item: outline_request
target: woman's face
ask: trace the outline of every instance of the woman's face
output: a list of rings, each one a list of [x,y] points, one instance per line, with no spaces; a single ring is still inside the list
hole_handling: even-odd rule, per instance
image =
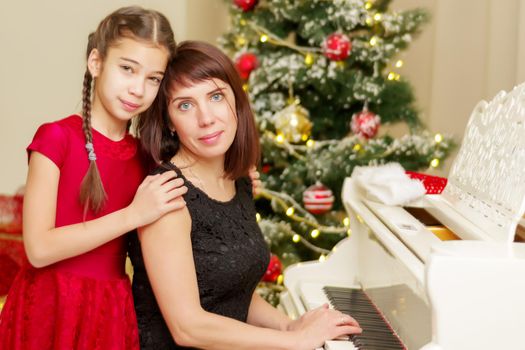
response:
[[[222,158],[233,143],[237,128],[237,120],[234,94],[229,84],[219,79],[215,78],[195,83],[187,87],[181,86],[172,86],[168,108],[172,130],[176,132],[180,141],[181,149],[197,159],[207,160],[215,158]]]

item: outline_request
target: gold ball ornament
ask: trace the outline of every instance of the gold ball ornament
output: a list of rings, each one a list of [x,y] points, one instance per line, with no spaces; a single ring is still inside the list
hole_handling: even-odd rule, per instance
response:
[[[309,118],[309,112],[297,103],[294,103],[274,115],[274,123],[277,133],[283,136],[288,142],[297,143],[308,139],[311,133],[312,124]]]

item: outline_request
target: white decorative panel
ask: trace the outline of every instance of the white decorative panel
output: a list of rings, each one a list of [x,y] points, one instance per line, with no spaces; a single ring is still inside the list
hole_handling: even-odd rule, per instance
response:
[[[483,101],[479,102],[472,113],[467,126],[461,148],[452,166],[449,176],[449,181],[443,193],[444,197],[472,222],[485,230],[496,241],[512,241],[517,222],[525,210],[525,83],[516,87],[509,93],[501,92],[489,103]]]

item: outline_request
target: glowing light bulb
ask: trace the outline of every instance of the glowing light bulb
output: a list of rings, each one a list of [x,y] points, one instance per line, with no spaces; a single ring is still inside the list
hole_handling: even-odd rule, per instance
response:
[[[356,152],[360,151],[362,147],[360,144],[355,144],[353,147],[353,151]]]
[[[381,21],[382,18],[382,14],[378,13],[377,12],[374,16],[374,20],[379,21]]]
[[[322,262],[326,260],[326,256],[323,254],[319,257],[319,261]]]
[[[260,42],[264,43],[268,41],[268,36],[265,34],[264,34],[260,36]]]
[[[277,284],[282,285],[284,280],[284,276],[281,274],[280,274],[277,279],[277,281],[276,279]]]
[[[442,135],[438,133],[439,134],[436,134],[434,138],[436,143],[439,143],[443,141],[443,137]]]
[[[432,160],[430,164],[430,166],[435,168],[439,166],[440,162],[439,159],[436,158]]]
[[[312,238],[316,238],[320,235],[320,231],[317,229],[313,229],[315,230],[312,230],[310,235],[311,235]]]
[[[286,211],[286,215],[288,216],[292,216],[294,214],[295,210],[293,207],[289,207]]]
[[[256,221],[259,222],[260,222],[261,219],[261,215],[258,213],[256,213]]]
[[[291,114],[290,118],[289,123],[291,126],[295,127],[297,126],[299,121],[298,122],[298,118],[296,114]]]
[[[387,77],[388,80],[394,80],[396,76],[397,75],[393,72],[390,72]]]
[[[280,135],[279,133],[276,137],[276,141],[281,144],[284,143],[284,135],[280,133]]]
[[[379,39],[375,36],[373,36],[370,40],[369,42],[371,46],[375,46],[377,44],[378,40]]]
[[[398,60],[397,62],[396,60],[395,67],[400,68],[402,67],[404,63],[403,62],[402,60]]]
[[[296,234],[294,234],[292,238],[293,242],[298,243],[301,239],[300,235]]]
[[[345,226],[349,227],[348,226],[350,225],[350,219],[347,217],[346,216],[343,220],[344,227]]]
[[[239,36],[238,38],[237,36],[236,42],[238,46],[243,46],[246,44],[246,40],[245,37]]]
[[[308,53],[309,54],[306,54],[304,61],[307,66],[311,66],[314,62],[314,58],[312,54]]]
[[[314,140],[310,139],[306,142],[306,146],[311,148],[312,147],[314,146],[315,142]]]

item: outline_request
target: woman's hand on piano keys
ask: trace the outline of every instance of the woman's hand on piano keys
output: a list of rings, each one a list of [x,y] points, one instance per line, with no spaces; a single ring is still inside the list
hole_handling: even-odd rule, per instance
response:
[[[298,319],[290,322],[288,326],[288,330],[302,333],[302,341],[300,349],[311,349],[319,347],[323,345],[325,341],[343,337],[352,334],[360,334],[362,330],[356,320],[350,316],[329,308],[328,304],[324,305],[309,311],[304,314]]]

